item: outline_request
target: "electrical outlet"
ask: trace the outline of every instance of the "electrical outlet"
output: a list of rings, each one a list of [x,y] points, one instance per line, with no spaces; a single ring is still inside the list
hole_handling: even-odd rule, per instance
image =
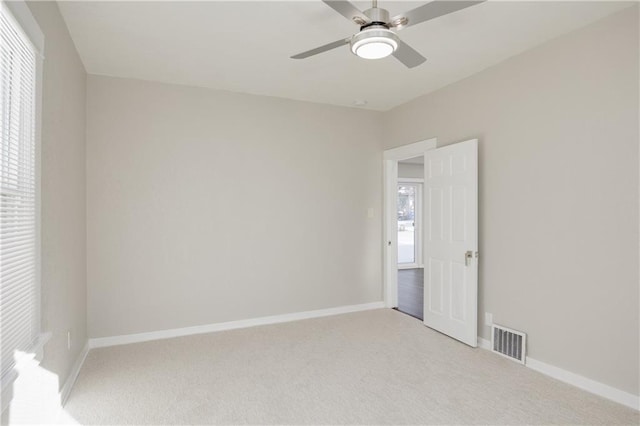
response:
[[[493,318],[492,313],[485,312],[485,325],[487,326],[491,326],[493,323]]]
[[[67,336],[67,344],[69,351],[71,348],[72,343],[71,336],[71,331],[68,331]]]

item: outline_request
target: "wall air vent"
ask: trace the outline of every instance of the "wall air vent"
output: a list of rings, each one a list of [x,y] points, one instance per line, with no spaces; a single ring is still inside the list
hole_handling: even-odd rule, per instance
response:
[[[491,345],[492,351],[512,360],[525,364],[526,360],[526,334],[522,332],[516,331],[499,325],[493,324],[492,327],[492,340]]]

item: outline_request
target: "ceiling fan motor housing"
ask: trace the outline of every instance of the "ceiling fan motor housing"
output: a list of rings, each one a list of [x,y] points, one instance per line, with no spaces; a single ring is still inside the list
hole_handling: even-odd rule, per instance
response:
[[[389,14],[387,10],[374,7],[363,12],[369,21],[361,26],[361,30],[351,38],[350,45],[352,53],[360,57],[368,59],[378,59],[392,54],[398,48],[399,39],[395,33],[389,29]]]
[[[388,11],[380,8],[375,7],[363,11],[364,15],[368,17],[370,21],[369,25],[374,24],[381,24],[386,26],[390,19]]]

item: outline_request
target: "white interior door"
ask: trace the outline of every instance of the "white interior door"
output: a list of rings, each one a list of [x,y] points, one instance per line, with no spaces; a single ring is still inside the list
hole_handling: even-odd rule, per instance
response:
[[[474,347],[477,343],[478,223],[478,183],[477,140],[471,140],[428,151],[425,156],[424,206],[425,213],[424,240],[424,323],[428,326]]]

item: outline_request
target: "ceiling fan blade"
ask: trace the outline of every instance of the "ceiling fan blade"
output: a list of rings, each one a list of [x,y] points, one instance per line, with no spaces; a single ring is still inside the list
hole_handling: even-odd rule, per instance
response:
[[[446,0],[440,1],[436,0],[411,10],[403,14],[396,16],[391,19],[391,25],[397,22],[401,23],[395,27],[398,29],[402,29],[417,24],[464,9],[484,2],[486,0],[476,1],[460,1]],[[406,18],[406,23],[404,23],[403,18]]]
[[[346,18],[355,23],[359,25],[362,25],[370,21],[365,14],[348,1],[344,0],[322,0],[324,3]]]
[[[337,41],[303,52],[290,57],[293,59],[302,59],[325,52],[344,45],[349,43],[350,37],[345,39],[337,40]]]
[[[425,62],[426,58],[424,57],[418,52],[403,41],[399,40],[397,49],[393,54],[394,57],[404,64],[407,68],[413,68]]]

